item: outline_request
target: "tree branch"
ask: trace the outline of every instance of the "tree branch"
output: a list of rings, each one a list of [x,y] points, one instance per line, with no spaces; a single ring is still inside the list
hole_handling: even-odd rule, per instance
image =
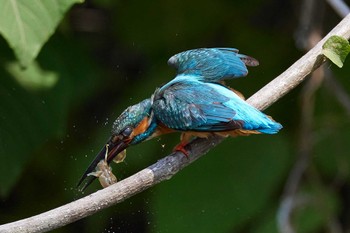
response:
[[[173,153],[135,174],[115,184],[78,200],[35,216],[0,226],[0,232],[4,233],[31,232],[44,232],[61,227],[95,213],[114,204],[119,203],[136,194],[162,181],[169,179],[179,171],[203,155],[222,141],[224,139],[217,137],[213,137],[209,139],[196,139],[187,146],[191,156],[187,159],[182,153]],[[321,54],[322,45],[329,36],[334,35],[342,36],[349,39],[350,35],[350,15],[348,15],[321,41],[311,50],[280,75],[246,101],[258,109],[262,110],[271,105],[303,81],[305,77],[321,65],[326,60]]]

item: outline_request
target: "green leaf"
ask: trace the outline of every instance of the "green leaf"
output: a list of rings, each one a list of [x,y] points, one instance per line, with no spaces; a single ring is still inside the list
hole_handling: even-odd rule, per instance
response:
[[[43,45],[54,32],[57,26],[70,6],[77,2],[81,2],[84,0],[52,0],[46,1],[36,0],[32,1],[20,0],[0,0],[0,32],[7,41],[12,49],[13,49],[22,66],[27,66],[38,54]]]
[[[338,36],[331,36],[324,44],[322,47],[323,48],[322,53],[335,64],[340,68],[342,67],[345,60],[347,56],[350,51],[350,48],[349,41],[342,37]]]
[[[29,65],[26,69],[22,69],[18,62],[11,62],[5,65],[5,67],[9,73],[11,73],[14,78],[24,87],[29,90],[43,90],[48,89],[54,86],[57,82],[59,77],[58,77],[57,73],[50,71],[48,71],[41,69],[40,65],[35,61]]]

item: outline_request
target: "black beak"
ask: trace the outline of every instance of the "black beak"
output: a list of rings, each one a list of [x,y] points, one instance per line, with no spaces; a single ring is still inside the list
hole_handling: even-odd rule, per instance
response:
[[[85,184],[80,191],[84,191],[96,178],[95,176],[91,176],[87,175],[94,171],[98,163],[102,160],[106,160],[108,164],[112,161],[114,157],[118,155],[121,152],[128,147],[128,143],[126,143],[122,140],[118,140],[118,141],[113,143],[111,139],[101,150],[86,170],[83,175],[79,181],[77,185],[78,188],[86,178],[88,178]],[[106,156],[106,151],[108,147],[107,155]]]

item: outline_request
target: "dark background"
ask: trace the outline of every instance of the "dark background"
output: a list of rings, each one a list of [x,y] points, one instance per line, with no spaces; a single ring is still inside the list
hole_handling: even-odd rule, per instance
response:
[[[38,89],[21,86],[6,68],[7,64],[15,59],[5,40],[0,37],[0,119],[0,224],[35,215],[75,200],[101,188],[97,181],[82,194],[75,187],[84,170],[108,138],[113,120],[127,107],[149,97],[156,88],[172,79],[176,72],[166,64],[169,57],[184,50],[203,47],[234,47],[260,61],[260,66],[250,68],[248,77],[227,82],[248,97],[285,70],[305,53],[310,32],[316,32],[322,37],[341,20],[325,2],[320,1],[313,8],[315,15],[308,13],[303,1],[260,0],[238,1],[221,0],[181,1],[117,1],[97,0],[74,6],[68,13],[55,33],[44,46],[37,59],[42,69],[58,76],[58,82],[50,88]],[[285,194],[291,195],[296,200],[290,215],[292,225],[299,232],[349,232],[350,194],[349,178],[350,154],[350,128],[348,98],[350,66],[348,60],[341,70],[331,63],[325,64],[316,84],[301,85],[265,111],[285,127],[278,135],[260,135],[228,139],[171,179],[117,205],[53,232],[238,232],[267,233],[277,232],[277,219],[287,211],[283,205]],[[125,163],[112,166],[118,179],[122,179],[148,166],[169,153],[179,140],[176,134],[152,140],[128,149]],[[294,179],[295,189],[291,191],[288,179],[301,160],[307,165],[299,171],[300,179]],[[341,90],[346,96],[336,97]],[[305,14],[311,17],[304,19]]]

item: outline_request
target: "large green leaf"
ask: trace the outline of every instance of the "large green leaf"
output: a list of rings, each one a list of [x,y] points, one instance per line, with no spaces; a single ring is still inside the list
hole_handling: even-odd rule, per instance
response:
[[[58,24],[72,4],[84,1],[82,0],[50,0],[46,1],[36,0],[32,1],[22,0],[0,0],[0,32],[14,51],[22,66],[27,66],[36,57],[43,45],[54,32]]]

